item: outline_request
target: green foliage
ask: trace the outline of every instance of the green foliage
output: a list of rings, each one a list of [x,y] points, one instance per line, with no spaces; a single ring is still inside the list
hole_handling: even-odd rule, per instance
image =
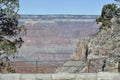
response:
[[[9,56],[13,55],[14,57],[14,55],[17,51],[17,49],[21,47],[23,42],[23,41],[20,35],[22,30],[22,32],[26,31],[24,29],[25,27],[24,26],[20,27],[18,27],[18,22],[19,16],[18,12],[19,8],[19,0],[0,0],[0,56],[4,55],[1,59],[0,57],[0,62],[1,60],[0,65],[3,59],[4,59],[8,60]],[[15,71],[11,69],[9,64],[8,63],[7,70],[9,72],[13,72]]]
[[[17,13],[19,9],[19,1],[17,0],[0,0],[0,31],[1,31],[3,35],[9,36],[18,35],[16,34],[16,30],[18,23],[19,15]]]
[[[9,62],[7,65],[7,71],[10,72],[15,73],[15,69],[12,68]]]
[[[19,35],[18,34],[18,23],[19,15],[17,13],[19,9],[19,1],[17,0],[0,0],[0,34],[1,34],[0,36],[3,37],[4,39],[1,40],[0,45],[0,50],[3,50],[8,53],[12,52],[13,53],[17,51],[16,49],[17,47],[15,41],[16,41],[15,36]],[[5,36],[10,37],[14,38],[13,37],[15,38],[11,41],[11,39],[7,38],[6,39]],[[19,42],[20,42],[19,38],[18,41]]]
[[[12,68],[9,62],[3,63],[5,62],[1,62],[0,65],[0,72],[5,73],[7,72],[12,73],[10,72],[15,73],[15,69]]]
[[[102,27],[101,25],[100,30],[108,30],[106,29],[111,28],[112,22],[108,21],[110,20],[106,20],[102,22]]]
[[[117,9],[117,5],[115,4],[106,4],[108,5],[104,5],[102,9],[101,17],[104,19],[106,19],[110,20],[115,14]]]
[[[118,4],[120,1],[120,0],[113,0],[116,1]]]
[[[120,13],[120,8],[117,8],[116,12],[117,13],[115,14]]]
[[[120,8],[118,8],[116,4],[108,4],[103,6],[101,16],[98,18],[96,20],[97,23],[101,22],[102,24],[100,28],[100,30],[108,30],[106,29],[111,28],[112,24],[110,20],[118,13],[120,12]]]

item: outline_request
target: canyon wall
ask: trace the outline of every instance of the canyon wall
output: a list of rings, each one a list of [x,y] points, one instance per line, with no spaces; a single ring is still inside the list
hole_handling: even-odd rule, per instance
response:
[[[65,60],[70,58],[70,55],[74,53],[77,42],[82,39],[89,35],[93,34],[97,32],[98,32],[99,24],[98,26],[95,22],[95,19],[99,16],[95,16],[73,15],[22,15],[20,21],[20,25],[23,24],[25,25],[27,32],[26,30],[26,35],[23,37],[24,43],[19,51],[19,53],[17,56],[16,60],[52,60]]]
[[[112,24],[111,28],[109,28],[106,30],[99,31],[99,32],[84,39],[80,41],[77,45],[76,52],[71,56],[71,60],[67,62],[61,67],[56,70],[56,72],[69,72],[73,73],[82,72],[98,72],[103,71],[116,72],[120,72],[120,24],[119,22],[120,18],[118,17],[113,17],[111,20]],[[72,66],[75,64],[80,64],[80,65],[72,67],[71,67],[70,68],[71,64],[73,64]],[[81,61],[74,62],[74,60],[79,60]],[[65,66],[66,63],[68,67]]]

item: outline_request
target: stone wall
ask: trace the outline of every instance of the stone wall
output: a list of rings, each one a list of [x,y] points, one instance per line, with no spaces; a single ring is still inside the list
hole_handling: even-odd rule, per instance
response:
[[[17,74],[19,73],[11,74],[0,74],[0,80],[120,80],[120,73],[110,73],[104,72],[100,72],[98,73],[83,73],[75,74],[65,73],[61,73],[47,74]]]

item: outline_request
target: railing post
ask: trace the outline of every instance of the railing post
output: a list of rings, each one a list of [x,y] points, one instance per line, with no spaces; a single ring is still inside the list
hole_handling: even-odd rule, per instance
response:
[[[90,60],[88,60],[87,64],[88,68],[88,72],[91,72],[89,71],[90,67]]]
[[[36,59],[36,73],[38,73],[38,61]]]
[[[120,60],[118,63],[118,72],[120,72]]]

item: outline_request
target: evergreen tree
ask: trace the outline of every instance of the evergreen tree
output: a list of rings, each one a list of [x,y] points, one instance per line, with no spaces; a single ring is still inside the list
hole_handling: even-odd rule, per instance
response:
[[[120,0],[113,0],[115,1],[119,4],[117,5],[120,5]]]
[[[23,41],[20,34],[21,31],[25,30],[24,26],[22,26],[22,28],[18,26],[18,22],[19,16],[18,12],[19,8],[19,0],[0,0],[0,71],[3,72],[5,72],[1,69],[3,69],[2,67],[7,64],[4,63],[4,61],[8,61],[10,56],[15,56],[15,52],[16,54],[18,50],[21,46],[23,42]],[[6,70],[9,71],[10,71],[10,70]],[[10,69],[10,67],[8,68]]]
[[[106,4],[108,5],[104,5],[102,9],[101,16],[98,18],[96,20],[97,23],[101,22],[102,24],[100,28],[100,30],[108,30],[106,29],[111,28],[112,22],[111,24],[111,19],[115,16],[116,16],[119,11],[120,13],[120,8],[118,8],[116,4]]]

